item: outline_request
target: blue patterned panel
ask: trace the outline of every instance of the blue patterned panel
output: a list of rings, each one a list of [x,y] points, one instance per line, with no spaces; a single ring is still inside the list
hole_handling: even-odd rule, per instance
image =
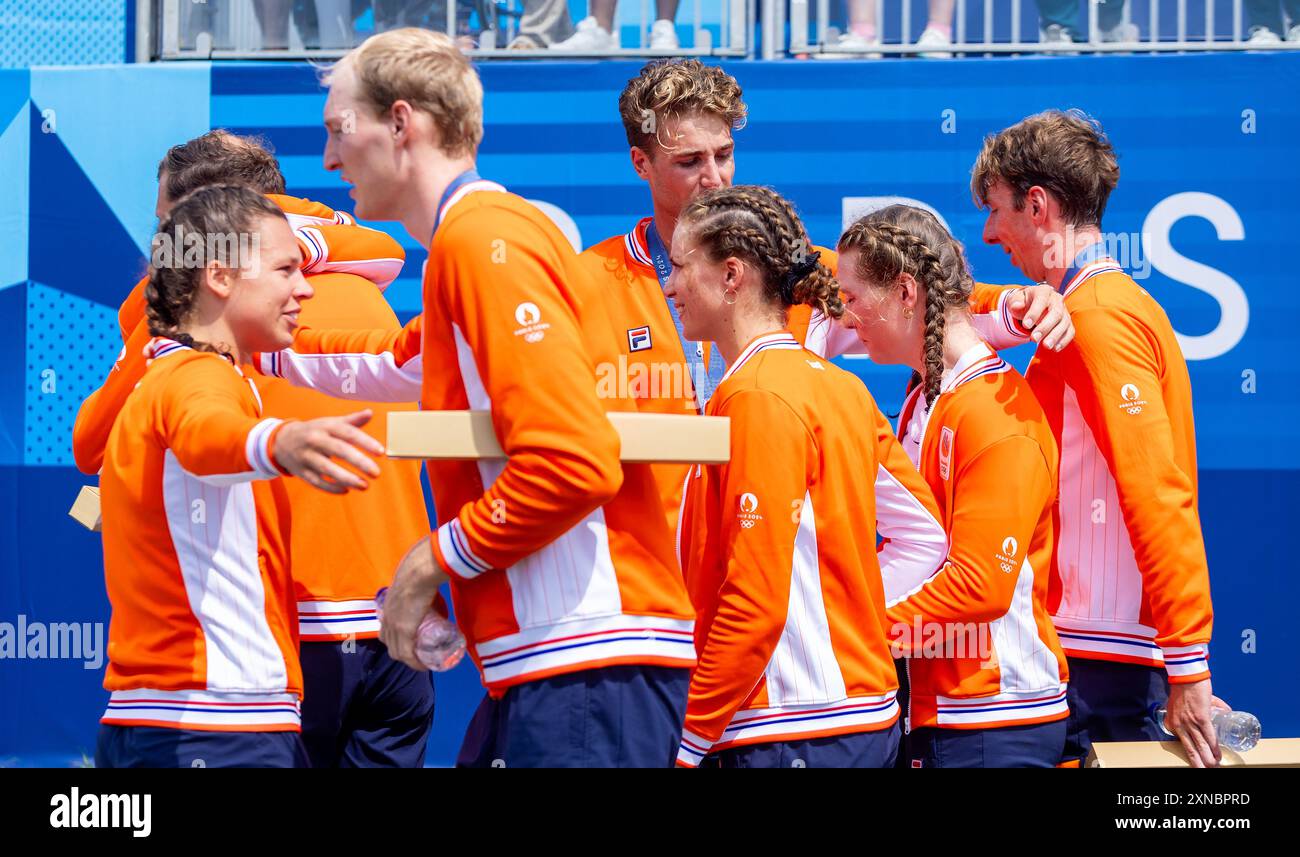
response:
[[[29,165],[29,139],[28,72],[0,71],[0,200],[4,201],[0,211],[0,289],[20,284],[28,278],[29,211],[28,206],[30,180]]]
[[[26,407],[24,463],[28,465],[67,465],[72,463],[71,438],[76,415],[83,400],[100,386],[122,346],[115,311],[92,301],[35,283],[29,283],[27,291]]]
[[[79,65],[121,62],[126,54],[127,38],[134,39],[134,33],[127,32],[127,2],[120,0],[0,0],[0,68],[16,68],[40,65]]]

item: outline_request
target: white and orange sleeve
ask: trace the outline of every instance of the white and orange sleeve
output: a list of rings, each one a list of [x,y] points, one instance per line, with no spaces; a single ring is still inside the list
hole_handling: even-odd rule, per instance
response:
[[[1010,297],[1021,287],[986,284],[976,282],[973,287],[969,302],[973,325],[978,333],[996,350],[1014,347],[1032,341],[1031,331],[1021,325],[1019,317],[1013,315],[1008,302]]]
[[[287,350],[259,354],[255,359],[255,368],[264,375],[283,378],[293,384],[340,398],[376,402],[414,402],[420,399],[423,371],[422,347],[423,315],[417,315],[402,329],[338,330],[302,328],[296,333],[293,345]]]
[[[877,550],[877,559],[887,592],[890,580],[905,590],[926,580],[940,568],[948,551],[948,539],[940,520],[940,512],[928,485],[907,456],[885,416],[874,407],[874,425],[867,430],[874,432],[877,465],[875,492],[877,518],[876,527],[881,540]]]
[[[1207,559],[1197,508],[1194,478],[1177,461],[1171,419],[1190,419],[1190,413],[1170,414],[1170,408],[1192,409],[1192,402],[1165,402],[1155,353],[1143,324],[1129,314],[1100,306],[1075,313],[1076,343],[1060,353],[1066,382],[1077,398],[1079,409],[1110,469],[1156,631],[1155,643],[1161,647],[1170,682],[1195,682],[1209,677],[1208,652],[1213,617]],[[1124,391],[1141,404],[1135,407]]]
[[[300,226],[294,230],[302,257],[301,271],[306,275],[326,273],[345,273],[363,277],[383,290],[399,276],[405,261],[405,251],[398,242],[383,232],[353,224],[312,224]]]
[[[560,255],[572,251],[521,213],[492,205],[459,213],[440,227],[426,277],[439,286],[431,299],[426,289],[426,312],[438,312],[449,318],[470,407],[490,407],[495,434],[508,459],[481,496],[459,509],[440,510],[441,524],[434,540],[436,557],[451,574],[465,579],[512,566],[582,522],[615,497],[622,486],[623,472],[619,459],[620,441],[596,393],[596,373],[579,328],[576,297],[570,293],[564,272],[577,270]]]
[[[159,397],[157,428],[162,444],[185,470],[202,481],[221,486],[260,479],[271,479],[284,475],[274,462],[274,439],[284,420],[260,417],[255,411],[245,388],[247,381],[240,376],[220,357],[190,359],[171,372]]]
[[[941,629],[945,640],[969,623],[988,623],[1007,614],[1040,517],[1054,495],[1050,466],[1037,443],[1023,435],[1003,438],[978,451],[966,461],[956,454],[960,467],[954,475],[953,507],[949,522],[949,553],[938,571],[919,583],[896,576],[885,577],[886,606],[891,640],[898,652],[910,655],[910,646],[923,642],[915,637],[916,628]],[[1008,474],[1015,480],[1009,487]]]

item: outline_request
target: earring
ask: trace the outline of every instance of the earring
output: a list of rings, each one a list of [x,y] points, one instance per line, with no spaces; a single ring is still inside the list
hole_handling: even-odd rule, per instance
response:
[[[737,294],[736,289],[733,288],[725,290],[724,294],[724,302],[728,305],[734,305],[737,300]]]
[[[910,308],[905,308],[903,312],[904,318],[910,320],[913,316],[913,310]]]

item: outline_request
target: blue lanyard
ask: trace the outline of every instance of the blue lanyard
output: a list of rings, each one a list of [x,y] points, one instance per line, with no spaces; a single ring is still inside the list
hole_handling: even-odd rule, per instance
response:
[[[665,286],[672,272],[672,264],[668,253],[662,242],[653,219],[647,225],[646,237],[647,247],[661,287]]]
[[[665,298],[671,316],[678,333],[681,345],[697,395],[698,405],[702,411],[725,373],[725,362],[712,343],[699,343],[686,339],[675,305]],[[671,261],[652,219],[647,225],[646,238],[647,249],[661,287],[665,286],[673,270]],[[704,347],[712,347],[711,359],[706,362],[704,356]]]
[[[1063,292],[1075,278],[1083,267],[1091,263],[1107,257],[1104,243],[1099,241],[1089,245],[1080,250],[1073,261],[1071,266],[1064,275],[1058,288],[1058,292]]]
[[[481,179],[475,169],[470,169],[457,176],[446,189],[440,199],[436,211],[435,223],[433,229],[435,234],[443,215],[443,209],[447,202],[462,186]]]

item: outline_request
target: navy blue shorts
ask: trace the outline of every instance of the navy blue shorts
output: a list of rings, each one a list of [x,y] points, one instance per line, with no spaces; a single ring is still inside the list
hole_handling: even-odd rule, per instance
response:
[[[932,768],[1054,768],[1061,762],[1066,739],[1066,719],[1046,723],[978,729],[961,729],[924,727],[913,730],[907,737],[908,759],[911,767]]]
[[[100,768],[310,768],[309,760],[299,732],[250,732],[206,731],[144,726],[124,726],[101,724],[95,749],[95,767]]]
[[[620,665],[582,671],[529,682],[509,688],[499,700],[486,696],[470,722],[457,762],[458,767],[570,768],[575,767],[674,767],[681,736],[689,682],[688,669],[638,665]]]
[[[893,768],[898,753],[900,730],[897,721],[887,729],[827,737],[748,745],[725,749],[707,757],[701,767],[742,768]]]
[[[1150,714],[1152,707],[1166,705],[1168,697],[1167,675],[1164,669],[1142,665],[1080,658],[1068,658],[1069,680],[1067,699],[1070,709],[1065,755],[1066,760],[1085,759],[1094,741],[1151,741],[1171,739],[1160,731]]]
[[[389,767],[422,768],[434,712],[433,674],[420,672],[392,659],[378,638],[347,641],[302,641],[300,649],[304,681],[304,696],[302,704],[302,737],[314,768]]]

